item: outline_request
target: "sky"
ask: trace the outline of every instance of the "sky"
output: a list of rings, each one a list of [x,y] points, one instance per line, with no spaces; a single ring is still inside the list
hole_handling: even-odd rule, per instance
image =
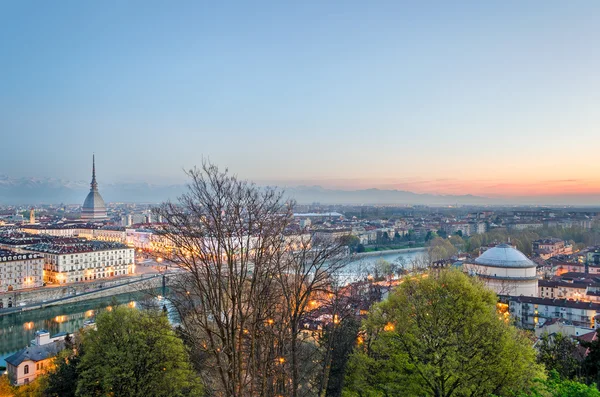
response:
[[[47,1],[0,1],[0,136],[3,148],[0,158],[0,174],[9,176],[89,180],[92,153],[96,154],[99,183],[142,182],[165,184],[185,182],[184,169],[200,164],[203,157],[255,182],[288,186],[311,185],[344,189],[381,188],[440,194],[472,194],[492,197],[600,194],[600,3],[596,1],[360,1],[244,2],[232,1]]]

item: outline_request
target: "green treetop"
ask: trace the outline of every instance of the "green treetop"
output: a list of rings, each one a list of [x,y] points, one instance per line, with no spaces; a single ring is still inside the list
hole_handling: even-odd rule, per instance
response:
[[[531,342],[522,332],[507,323],[496,311],[497,296],[480,282],[454,270],[443,270],[428,277],[408,279],[384,301],[374,307],[363,325],[366,336],[351,358],[344,396],[433,396],[437,397],[507,395],[529,389],[534,379],[544,377],[542,366],[536,363],[536,354]]]
[[[97,319],[97,330],[83,330],[81,344],[82,354],[76,369],[77,375],[77,386],[75,396],[130,396],[159,397],[198,396],[202,395],[202,388],[189,363],[187,353],[181,340],[176,335],[164,314],[147,311],[140,311],[121,306],[100,314]],[[65,371],[58,369],[57,373],[64,375]]]

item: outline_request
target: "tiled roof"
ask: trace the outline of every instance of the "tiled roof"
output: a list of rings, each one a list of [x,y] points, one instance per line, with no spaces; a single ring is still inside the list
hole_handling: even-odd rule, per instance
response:
[[[57,341],[51,343],[40,346],[33,346],[27,347],[10,356],[5,359],[6,362],[16,367],[22,363],[22,362],[30,360],[35,362],[43,360],[56,355],[62,350],[64,349],[64,341]]]

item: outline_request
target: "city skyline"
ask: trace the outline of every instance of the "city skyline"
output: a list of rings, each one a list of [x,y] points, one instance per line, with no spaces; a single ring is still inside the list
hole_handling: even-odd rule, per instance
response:
[[[182,2],[177,9],[154,1],[107,5],[66,2],[55,4],[2,3],[0,33],[12,39],[1,43],[4,76],[0,96],[0,126],[11,147],[0,159],[0,174],[15,177],[54,178],[87,182],[92,151],[98,156],[100,185],[121,182],[145,182],[166,185],[186,182],[182,169],[200,164],[202,157],[260,184],[323,186],[332,189],[395,189],[421,193],[502,197],[540,197],[560,195],[577,198],[600,195],[600,163],[594,161],[599,143],[600,59],[594,50],[600,34],[596,20],[600,7],[596,2],[528,4],[512,3],[465,5],[437,2],[417,5],[383,4],[376,9],[357,2],[318,4],[252,4],[204,5]]]

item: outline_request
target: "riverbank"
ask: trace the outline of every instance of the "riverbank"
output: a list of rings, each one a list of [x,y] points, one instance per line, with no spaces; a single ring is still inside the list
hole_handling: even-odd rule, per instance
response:
[[[138,278],[132,279],[132,277],[120,280],[114,280],[110,282],[104,281],[97,288],[92,290],[88,284],[84,292],[77,291],[74,286],[65,285],[64,288],[54,288],[40,289],[33,291],[27,291],[31,294],[35,294],[33,299],[29,300],[26,298],[27,292],[20,292],[18,297],[21,302],[28,302],[23,305],[18,305],[8,308],[0,309],[0,317],[16,313],[40,309],[52,306],[68,304],[112,296],[121,294],[132,293],[142,290],[156,288],[162,286],[162,276],[158,274],[142,275]]]
[[[86,320],[94,320],[97,314],[114,304],[126,304],[132,307],[146,308],[147,302],[152,302],[152,298],[158,294],[162,294],[162,290],[137,291],[129,293],[118,294],[112,289],[112,294],[94,299],[88,299],[79,302],[56,305],[39,310],[18,311],[0,317],[0,366],[6,365],[4,358],[29,345],[35,337],[35,332],[42,329],[46,330],[52,335],[59,333],[74,333],[83,327]]]
[[[424,247],[416,247],[412,248],[395,249],[376,251],[357,253],[353,255],[356,258],[368,257],[373,256],[380,256],[392,254],[396,254],[409,253],[425,251],[427,249]]]

